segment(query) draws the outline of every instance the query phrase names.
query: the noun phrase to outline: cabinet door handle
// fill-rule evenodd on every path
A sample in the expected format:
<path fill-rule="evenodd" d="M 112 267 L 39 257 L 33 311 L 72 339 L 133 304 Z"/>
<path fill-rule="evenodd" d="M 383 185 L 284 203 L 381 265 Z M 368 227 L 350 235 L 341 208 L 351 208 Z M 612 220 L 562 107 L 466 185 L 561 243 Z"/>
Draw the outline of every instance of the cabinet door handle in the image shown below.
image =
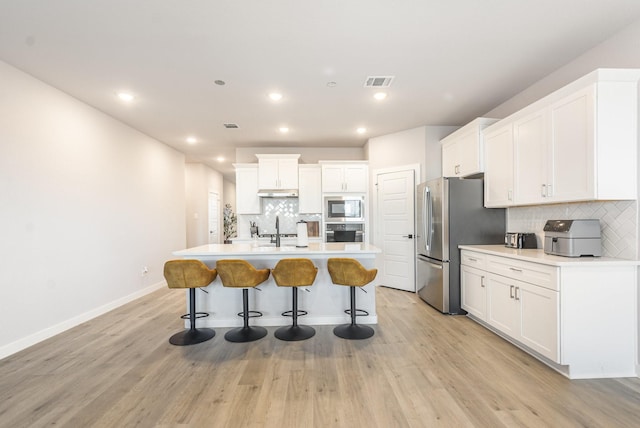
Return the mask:
<path fill-rule="evenodd" d="M 547 197 L 552 197 L 553 195 L 552 189 L 552 185 L 550 184 L 548 184 L 547 187 Z"/>
<path fill-rule="evenodd" d="M 508 268 L 512 271 L 517 272 L 522 272 L 522 270 L 520 269 L 514 268 L 512 267 Z"/>
<path fill-rule="evenodd" d="M 515 287 L 515 300 L 518 301 L 520 300 L 520 298 L 518 294 L 520 287 Z"/>
<path fill-rule="evenodd" d="M 541 195 L 543 198 L 547 196 L 547 188 L 546 184 L 542 184 L 541 187 Z"/>
<path fill-rule="evenodd" d="M 508 199 L 509 201 L 513 200 L 513 194 L 512 190 L 508 190 Z"/>
<path fill-rule="evenodd" d="M 477 262 L 477 259 L 469 257 L 468 260 L 473 262 Z"/>
<path fill-rule="evenodd" d="M 510 298 L 513 299 L 514 297 L 514 287 L 512 284 L 510 287 Z"/>
<path fill-rule="evenodd" d="M 486 278 L 483 276 L 481 276 L 480 281 L 480 286 L 484 288 L 485 286 L 484 279 Z"/>

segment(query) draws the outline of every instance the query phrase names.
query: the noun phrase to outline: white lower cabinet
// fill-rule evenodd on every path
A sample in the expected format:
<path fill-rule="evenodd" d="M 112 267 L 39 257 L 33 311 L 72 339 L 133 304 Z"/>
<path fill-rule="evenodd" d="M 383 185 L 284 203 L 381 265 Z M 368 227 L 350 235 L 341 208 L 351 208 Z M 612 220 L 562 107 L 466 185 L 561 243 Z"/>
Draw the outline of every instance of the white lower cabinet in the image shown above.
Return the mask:
<path fill-rule="evenodd" d="M 636 329 L 638 320 L 637 307 L 637 272 L 638 261 L 601 258 L 568 258 L 545 255 L 542 250 L 513 250 L 498 246 L 480 246 L 484 251 L 473 251 L 474 246 L 461 246 L 461 304 L 471 318 L 504 337 L 569 378 L 603 378 L 637 376 L 635 360 Z"/>
<path fill-rule="evenodd" d="M 463 309 L 482 320 L 486 320 L 487 312 L 487 305 L 485 281 L 486 272 L 473 268 L 465 266 L 461 266 L 461 275 L 462 281 L 466 284 L 461 295 L 461 305 Z"/>
<path fill-rule="evenodd" d="M 461 304 L 462 308 L 480 320 L 486 321 L 487 313 L 487 301 L 486 286 L 485 282 L 487 273 L 482 269 L 482 258 L 467 257 L 469 258 L 463 261 L 461 268 L 461 280 L 465 285 L 461 290 Z"/>
<path fill-rule="evenodd" d="M 538 286 L 498 275 L 487 273 L 486 283 L 487 295 L 487 322 L 497 329 L 523 344 L 555 362 L 559 362 L 558 347 L 558 292 Z"/>

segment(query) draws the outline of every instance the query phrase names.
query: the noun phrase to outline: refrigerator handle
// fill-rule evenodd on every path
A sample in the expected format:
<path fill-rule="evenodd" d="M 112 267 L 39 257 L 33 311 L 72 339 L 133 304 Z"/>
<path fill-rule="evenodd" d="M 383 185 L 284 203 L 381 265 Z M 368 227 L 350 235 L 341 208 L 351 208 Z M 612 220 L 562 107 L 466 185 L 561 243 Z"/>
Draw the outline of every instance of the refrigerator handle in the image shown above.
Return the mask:
<path fill-rule="evenodd" d="M 440 270 L 444 269 L 443 264 L 439 264 L 431 262 L 430 259 L 420 255 L 417 256 L 417 260 L 418 260 L 426 263 L 432 267 Z"/>
<path fill-rule="evenodd" d="M 423 205 L 423 215 L 422 224 L 424 229 L 423 231 L 423 235 L 425 238 L 426 251 L 430 252 L 432 237 L 432 199 L 431 191 L 427 185 L 424 189 Z"/>

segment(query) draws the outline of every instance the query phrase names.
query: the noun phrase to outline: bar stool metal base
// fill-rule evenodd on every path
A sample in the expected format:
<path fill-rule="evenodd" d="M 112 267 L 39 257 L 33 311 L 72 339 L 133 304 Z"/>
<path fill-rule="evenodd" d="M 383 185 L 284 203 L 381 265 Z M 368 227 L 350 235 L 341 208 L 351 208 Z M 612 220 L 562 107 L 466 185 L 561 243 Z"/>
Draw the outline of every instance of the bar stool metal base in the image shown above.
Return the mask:
<path fill-rule="evenodd" d="M 334 328 L 333 333 L 337 336 L 346 339 L 355 340 L 371 338 L 374 334 L 374 330 L 369 326 L 357 324 L 356 320 L 358 315 L 368 315 L 368 312 L 364 310 L 356 308 L 356 286 L 350 286 L 350 309 L 344 311 L 351 316 L 351 323 L 338 326 Z"/>
<path fill-rule="evenodd" d="M 277 329 L 274 334 L 275 337 L 281 340 L 288 341 L 297 341 L 309 339 L 315 335 L 315 331 L 312 327 L 298 324 L 297 320 L 299 316 L 307 315 L 307 311 L 301 310 L 298 309 L 298 292 L 297 287 L 292 287 L 292 310 L 289 310 L 282 313 L 283 316 L 291 316 L 293 320 L 293 324 L 289 326 L 284 326 Z"/>
<path fill-rule="evenodd" d="M 344 324 L 334 328 L 333 333 L 337 336 L 346 339 L 355 340 L 371 338 L 374 334 L 374 330 L 370 327 L 365 325 L 355 324 Z"/>
<path fill-rule="evenodd" d="M 248 295 L 248 288 L 242 289 L 243 299 L 243 312 L 237 314 L 243 318 L 243 327 L 239 327 L 228 331 L 225 335 L 225 339 L 230 342 L 242 343 L 254 341 L 262 338 L 267 335 L 267 331 L 265 328 L 258 326 L 248 326 L 249 318 L 257 317 L 261 317 L 262 313 L 258 311 L 253 311 L 249 310 Z"/>
<path fill-rule="evenodd" d="M 170 337 L 169 342 L 170 344 L 178 346 L 186 346 L 201 343 L 212 339 L 215 335 L 215 330 L 207 328 L 198 329 L 195 327 L 196 323 L 196 319 L 210 316 L 205 312 L 196 312 L 196 292 L 195 288 L 189 288 L 189 299 L 190 313 L 181 316 L 181 319 L 190 319 L 190 328 L 177 333 Z"/>
<path fill-rule="evenodd" d="M 281 340 L 288 341 L 297 341 L 309 339 L 315 335 L 315 329 L 309 326 L 301 325 L 292 325 L 290 326 L 284 326 L 277 329 L 274 334 L 275 337 Z"/>
<path fill-rule="evenodd" d="M 207 341 L 211 339 L 215 336 L 215 331 L 206 327 L 201 329 L 187 329 L 178 333 L 177 333 L 170 337 L 169 342 L 170 344 L 178 346 L 184 346 L 196 344 L 201 343 Z"/>
<path fill-rule="evenodd" d="M 239 343 L 255 341 L 264 337 L 267 335 L 267 331 L 265 328 L 258 326 L 245 326 L 230 330 L 224 336 L 227 341 Z"/>

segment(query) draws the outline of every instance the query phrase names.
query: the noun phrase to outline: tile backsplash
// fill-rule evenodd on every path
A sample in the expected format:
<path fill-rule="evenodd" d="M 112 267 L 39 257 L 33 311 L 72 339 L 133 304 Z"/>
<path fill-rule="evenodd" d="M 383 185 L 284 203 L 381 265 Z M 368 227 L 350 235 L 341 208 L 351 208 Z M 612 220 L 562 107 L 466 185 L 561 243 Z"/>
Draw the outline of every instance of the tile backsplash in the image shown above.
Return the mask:
<path fill-rule="evenodd" d="M 237 235 L 241 238 L 250 238 L 250 223 L 254 222 L 258 225 L 259 234 L 272 234 L 276 232 L 275 225 L 277 215 L 279 217 L 280 233 L 287 234 L 296 234 L 296 223 L 301 220 L 310 221 L 321 221 L 321 214 L 298 214 L 298 198 L 264 198 L 261 200 L 262 210 L 262 214 L 256 215 L 238 215 L 238 220 Z"/>
<path fill-rule="evenodd" d="M 603 252 L 603 256 L 627 259 L 634 259 L 638 258 L 636 243 L 638 232 L 638 226 L 637 222 L 638 208 L 637 201 L 605 201 L 601 202 L 572 203 L 523 207 L 515 207 L 507 209 L 507 232 L 534 232 L 537 236 L 539 249 L 543 246 L 544 235 L 543 228 L 547 220 L 556 219 L 600 219 Z"/>

